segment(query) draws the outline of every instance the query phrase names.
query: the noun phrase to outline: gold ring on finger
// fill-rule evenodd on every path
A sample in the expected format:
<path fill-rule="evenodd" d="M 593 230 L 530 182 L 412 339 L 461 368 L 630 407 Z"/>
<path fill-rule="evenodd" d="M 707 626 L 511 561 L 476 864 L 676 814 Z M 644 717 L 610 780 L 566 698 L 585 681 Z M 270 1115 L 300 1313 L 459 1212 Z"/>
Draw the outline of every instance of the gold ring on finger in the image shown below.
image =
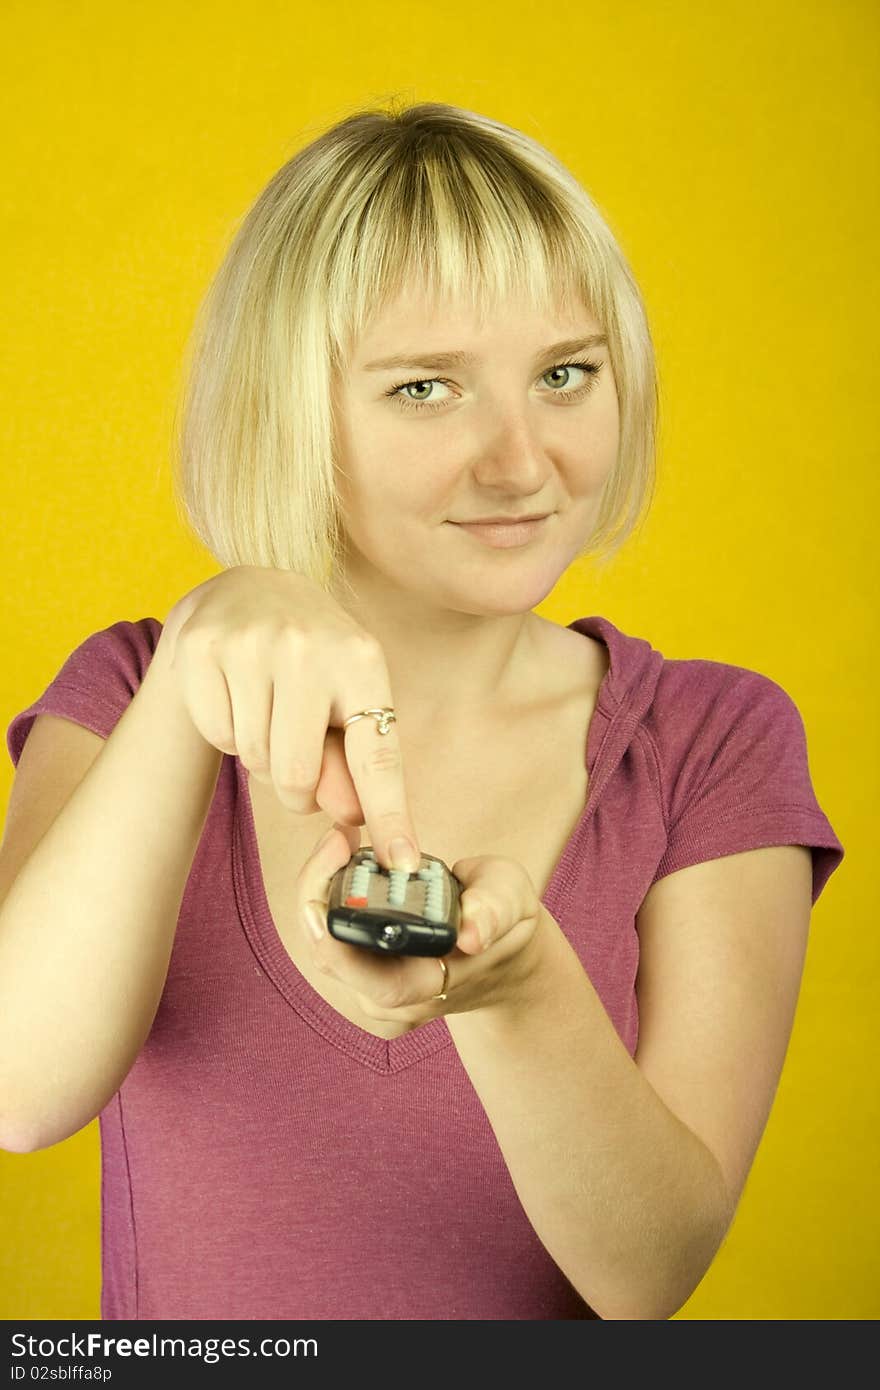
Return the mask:
<path fill-rule="evenodd" d="M 370 716 L 376 720 L 378 733 L 384 736 L 390 732 L 391 723 L 396 721 L 396 715 L 392 707 L 383 708 L 366 709 L 351 716 L 343 721 L 343 730 L 359 719 Z"/>
<path fill-rule="evenodd" d="M 441 957 L 436 957 L 437 961 L 440 966 L 443 973 L 442 992 L 430 997 L 430 1002 L 435 1000 L 446 1001 L 447 997 L 449 971 L 445 960 Z"/>

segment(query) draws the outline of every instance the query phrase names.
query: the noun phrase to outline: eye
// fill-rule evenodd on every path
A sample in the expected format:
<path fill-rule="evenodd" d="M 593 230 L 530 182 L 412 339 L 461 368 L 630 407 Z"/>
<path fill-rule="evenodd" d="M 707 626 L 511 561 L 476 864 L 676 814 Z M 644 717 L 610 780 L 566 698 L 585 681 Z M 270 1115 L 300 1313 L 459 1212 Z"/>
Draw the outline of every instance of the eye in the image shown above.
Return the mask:
<path fill-rule="evenodd" d="M 556 365 L 544 374 L 545 379 L 557 373 L 564 372 L 569 375 L 573 369 L 586 373 L 587 379 L 579 389 L 560 391 L 554 391 L 553 394 L 562 394 L 567 396 L 582 395 L 587 391 L 591 390 L 601 370 L 601 363 L 587 362 L 569 362 Z M 564 384 L 565 386 L 569 379 L 567 374 Z"/>
<path fill-rule="evenodd" d="M 413 380 L 399 384 L 385 393 L 387 396 L 394 397 L 397 403 L 405 408 L 428 409 L 434 410 L 443 404 L 443 400 L 436 402 L 430 401 L 426 398 L 408 398 L 399 394 L 412 388 L 420 389 L 427 388 L 433 388 L 435 384 L 446 386 L 450 384 L 439 378 L 432 379 Z"/>
<path fill-rule="evenodd" d="M 567 400 L 578 399 L 591 391 L 599 376 L 602 364 L 588 361 L 558 363 L 543 374 L 541 380 L 551 377 L 561 372 L 567 373 L 562 386 L 565 386 L 573 370 L 583 372 L 586 379 L 583 384 L 573 389 L 552 389 L 549 394 Z M 414 389 L 432 388 L 437 384 L 450 388 L 452 384 L 441 378 L 408 380 L 397 384 L 384 393 L 387 397 L 393 398 L 396 404 L 405 409 L 425 411 L 441 409 L 445 403 L 443 399 L 435 401 L 426 398 L 418 399 L 408 398 L 400 393 Z"/>

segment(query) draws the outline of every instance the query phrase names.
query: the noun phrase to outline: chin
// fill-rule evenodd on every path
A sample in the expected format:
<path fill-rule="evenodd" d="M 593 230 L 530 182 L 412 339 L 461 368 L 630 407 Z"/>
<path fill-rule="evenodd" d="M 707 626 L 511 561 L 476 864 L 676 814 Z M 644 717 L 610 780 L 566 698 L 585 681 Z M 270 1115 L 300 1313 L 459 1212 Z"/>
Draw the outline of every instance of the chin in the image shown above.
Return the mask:
<path fill-rule="evenodd" d="M 560 576 L 555 567 L 551 575 L 544 572 L 539 575 L 524 576 L 521 582 L 513 584 L 509 576 L 499 584 L 497 593 L 484 576 L 469 586 L 462 583 L 456 596 L 450 599 L 449 607 L 478 616 L 501 618 L 518 616 L 530 612 L 551 594 Z M 468 588 L 472 597 L 468 597 Z"/>

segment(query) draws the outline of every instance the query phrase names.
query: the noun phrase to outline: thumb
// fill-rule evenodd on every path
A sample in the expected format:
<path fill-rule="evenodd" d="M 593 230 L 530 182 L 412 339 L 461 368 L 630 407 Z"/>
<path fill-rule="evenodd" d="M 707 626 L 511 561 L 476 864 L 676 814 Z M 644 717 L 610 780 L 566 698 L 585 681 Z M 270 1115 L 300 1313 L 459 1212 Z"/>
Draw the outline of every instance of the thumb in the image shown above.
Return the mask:
<path fill-rule="evenodd" d="M 491 935 L 492 912 L 489 906 L 489 896 L 486 889 L 484 857 L 472 857 L 458 860 L 452 867 L 452 872 L 462 886 L 459 901 L 460 920 L 458 942 L 460 949 L 470 954 L 477 954 L 483 950 Z"/>

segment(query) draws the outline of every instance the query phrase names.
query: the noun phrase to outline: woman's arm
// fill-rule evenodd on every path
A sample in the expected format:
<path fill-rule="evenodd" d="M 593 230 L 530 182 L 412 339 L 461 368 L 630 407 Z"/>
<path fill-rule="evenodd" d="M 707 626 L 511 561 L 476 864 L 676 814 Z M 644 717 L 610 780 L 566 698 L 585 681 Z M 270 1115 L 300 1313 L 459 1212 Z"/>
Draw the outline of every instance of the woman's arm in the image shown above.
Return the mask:
<path fill-rule="evenodd" d="M 223 757 L 195 728 L 167 671 L 167 652 L 160 642 L 142 683 L 85 774 L 16 874 L 0 901 L 0 1147 L 23 1153 L 58 1144 L 94 1119 L 126 1077 L 152 1026 L 166 979 L 182 897 L 214 792 Z"/>
<path fill-rule="evenodd" d="M 523 1208 L 546 1249 L 584 1299 L 605 1319 L 666 1319 L 683 1305 L 703 1277 L 725 1236 L 769 1112 L 791 1029 L 810 916 L 810 854 L 800 846 L 756 850 L 693 866 L 661 881 L 647 898 L 638 977 L 651 1004 L 642 1014 L 637 1061 L 629 1056 L 586 973 L 555 920 L 545 909 L 532 940 L 533 968 L 516 998 L 502 1004 L 445 1016 L 448 1029 L 493 1128 Z M 662 1006 L 664 988 L 673 1008 Z"/>

